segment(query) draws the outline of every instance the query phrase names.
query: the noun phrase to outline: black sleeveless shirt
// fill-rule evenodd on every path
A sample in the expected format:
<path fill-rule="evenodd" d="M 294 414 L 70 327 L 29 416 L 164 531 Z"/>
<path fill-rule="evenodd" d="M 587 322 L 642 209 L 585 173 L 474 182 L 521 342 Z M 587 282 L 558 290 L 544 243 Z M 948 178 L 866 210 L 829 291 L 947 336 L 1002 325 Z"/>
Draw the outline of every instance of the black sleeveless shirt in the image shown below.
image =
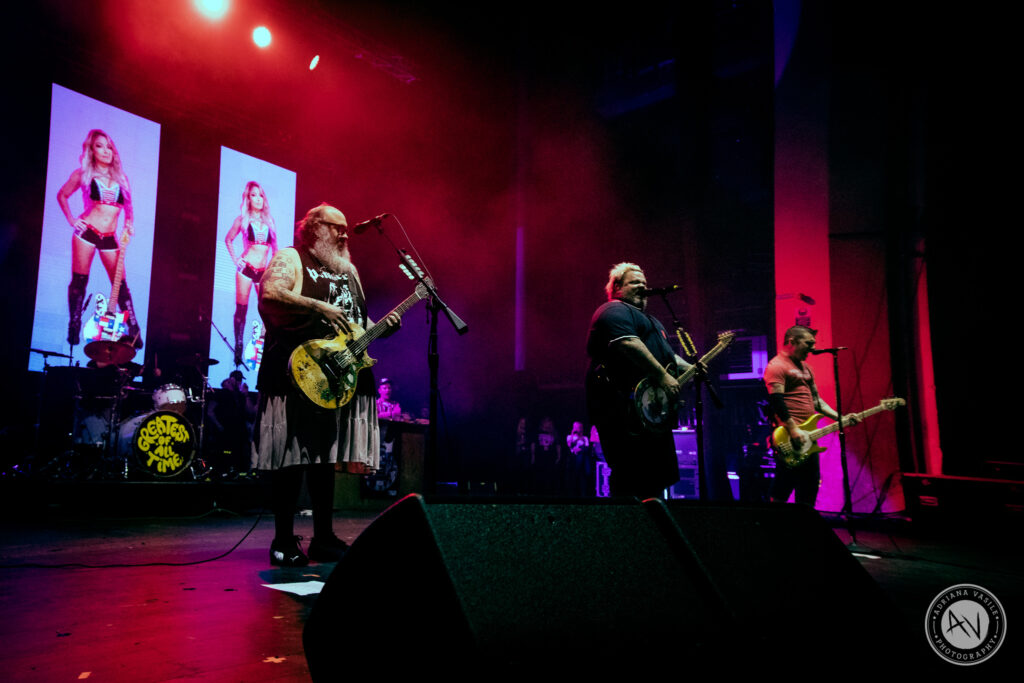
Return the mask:
<path fill-rule="evenodd" d="M 290 310 L 286 313 L 275 313 L 279 324 L 270 323 L 261 298 L 259 308 L 266 330 L 263 358 L 258 377 L 257 388 L 261 393 L 286 394 L 294 386 L 287 367 L 290 354 L 301 344 L 312 339 L 335 337 L 335 331 L 320 313 L 304 309 Z M 349 322 L 353 322 L 366 329 L 367 315 L 363 290 L 354 270 L 350 273 L 340 274 L 333 272 L 303 247 L 296 247 L 302 267 L 302 296 L 319 300 L 341 308 Z M 376 390 L 372 370 L 368 368 L 360 372 L 357 387 L 357 394 L 375 396 Z"/>

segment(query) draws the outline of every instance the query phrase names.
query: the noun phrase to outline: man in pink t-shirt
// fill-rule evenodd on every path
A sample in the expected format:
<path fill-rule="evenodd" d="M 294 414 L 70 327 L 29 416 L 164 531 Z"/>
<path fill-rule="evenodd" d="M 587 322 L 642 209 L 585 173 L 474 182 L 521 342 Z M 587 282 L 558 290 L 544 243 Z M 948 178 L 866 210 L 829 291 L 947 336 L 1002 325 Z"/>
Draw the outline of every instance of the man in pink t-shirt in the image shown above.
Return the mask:
<path fill-rule="evenodd" d="M 783 426 L 789 434 L 794 447 L 799 447 L 807 437 L 798 426 L 814 414 L 819 413 L 833 420 L 840 419 L 835 410 L 819 397 L 815 383 L 813 369 L 805 362 L 815 345 L 816 330 L 796 324 L 785 332 L 782 349 L 768 364 L 764 373 L 764 379 L 769 395 L 769 404 L 777 425 Z M 802 463 L 794 467 L 788 467 L 778 462 L 770 498 L 776 502 L 786 502 L 791 494 L 795 492 L 795 502 L 814 506 L 820 483 L 820 466 L 818 454 L 813 454 Z M 855 424 L 853 420 L 847 415 L 844 424 Z"/>

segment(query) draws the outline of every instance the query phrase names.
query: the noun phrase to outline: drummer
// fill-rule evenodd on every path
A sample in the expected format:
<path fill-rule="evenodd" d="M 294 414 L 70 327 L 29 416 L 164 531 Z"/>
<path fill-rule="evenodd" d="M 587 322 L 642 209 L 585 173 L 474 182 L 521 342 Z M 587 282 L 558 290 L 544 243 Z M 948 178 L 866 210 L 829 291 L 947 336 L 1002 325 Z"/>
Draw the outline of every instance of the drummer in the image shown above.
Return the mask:
<path fill-rule="evenodd" d="M 91 357 L 85 367 L 103 371 L 99 376 L 107 376 L 113 387 L 114 391 L 119 391 L 139 375 L 143 368 L 140 364 L 130 361 L 135 354 L 135 350 L 131 345 L 118 342 L 94 341 L 86 345 L 85 351 Z"/>
<path fill-rule="evenodd" d="M 89 368 L 100 368 L 115 367 L 127 373 L 130 378 L 136 377 L 143 369 L 142 365 L 134 362 L 120 363 L 107 362 L 100 360 L 92 359 L 85 366 Z"/>

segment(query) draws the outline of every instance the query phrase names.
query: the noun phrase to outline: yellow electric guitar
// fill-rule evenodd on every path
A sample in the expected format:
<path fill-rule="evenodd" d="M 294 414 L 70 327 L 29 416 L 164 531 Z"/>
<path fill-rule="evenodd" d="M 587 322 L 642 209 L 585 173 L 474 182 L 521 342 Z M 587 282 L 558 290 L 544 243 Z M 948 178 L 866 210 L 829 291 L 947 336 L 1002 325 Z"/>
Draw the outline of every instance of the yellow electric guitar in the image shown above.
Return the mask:
<path fill-rule="evenodd" d="M 390 329 L 386 324 L 378 323 L 366 331 L 354 323 L 350 323 L 351 333 L 343 332 L 332 338 L 311 340 L 297 347 L 290 356 L 289 367 L 294 383 L 309 399 L 322 408 L 333 409 L 343 406 L 351 400 L 355 392 L 360 371 L 375 364 L 376 360 L 365 354 L 368 345 Z M 415 292 L 388 314 L 402 315 L 418 301 L 430 295 L 424 284 L 418 284 Z"/>
<path fill-rule="evenodd" d="M 822 452 L 826 449 L 816 445 L 818 439 L 839 429 L 839 422 L 835 422 L 819 429 L 814 429 L 818 421 L 824 417 L 820 414 L 814 414 L 797 427 L 805 436 L 799 448 L 794 447 L 789 433 L 784 426 L 779 426 L 773 431 L 772 438 L 773 450 L 777 464 L 786 467 L 794 467 L 803 463 L 807 458 L 816 453 Z M 859 424 L 863 419 L 885 410 L 894 410 L 905 405 L 905 400 L 901 398 L 882 399 L 878 405 L 862 412 L 846 416 L 847 419 L 853 417 Z M 844 419 L 846 427 L 853 426 Z"/>

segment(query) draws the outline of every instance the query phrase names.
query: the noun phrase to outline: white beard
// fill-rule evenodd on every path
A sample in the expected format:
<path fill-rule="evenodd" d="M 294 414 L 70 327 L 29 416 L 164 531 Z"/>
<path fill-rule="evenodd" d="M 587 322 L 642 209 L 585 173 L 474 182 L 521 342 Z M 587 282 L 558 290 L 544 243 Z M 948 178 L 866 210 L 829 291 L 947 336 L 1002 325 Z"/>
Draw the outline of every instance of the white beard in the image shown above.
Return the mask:
<path fill-rule="evenodd" d="M 336 241 L 320 236 L 310 249 L 311 253 L 329 269 L 338 275 L 356 273 L 350 259 L 347 241 L 340 245 Z"/>

